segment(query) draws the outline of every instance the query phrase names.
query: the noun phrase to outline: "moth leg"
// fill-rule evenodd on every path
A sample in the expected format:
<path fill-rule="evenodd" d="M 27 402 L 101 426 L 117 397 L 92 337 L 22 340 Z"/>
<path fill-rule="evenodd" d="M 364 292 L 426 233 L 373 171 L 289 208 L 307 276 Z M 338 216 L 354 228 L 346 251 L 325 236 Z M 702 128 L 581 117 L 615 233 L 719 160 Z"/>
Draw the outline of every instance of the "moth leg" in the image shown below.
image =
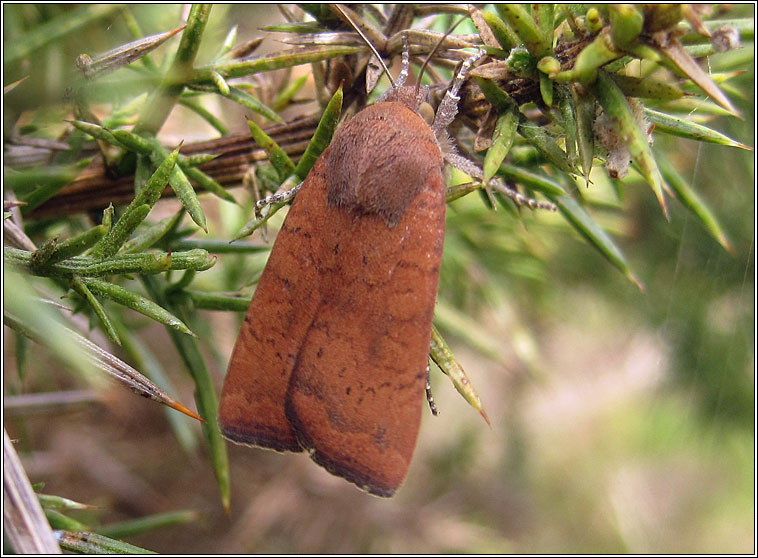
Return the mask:
<path fill-rule="evenodd" d="M 252 190 L 252 191 L 256 200 L 260 198 L 261 182 L 258 178 L 255 172 L 256 166 L 252 164 L 248 165 L 243 175 L 242 182 L 242 186 L 247 190 Z"/>
<path fill-rule="evenodd" d="M 519 193 L 516 189 L 506 183 L 499 178 L 496 178 L 490 181 L 493 188 L 509 197 L 519 205 L 525 205 L 533 209 L 543 209 L 551 211 L 557 211 L 557 207 L 552 202 L 541 202 L 532 198 Z"/>
<path fill-rule="evenodd" d="M 557 210 L 556 206 L 549 202 L 541 202 L 533 198 L 524 195 L 502 181 L 498 176 L 490 180 L 489 186 L 512 199 L 519 205 L 525 205 L 533 209 L 543 209 L 553 211 Z M 480 180 L 484 177 L 482 169 L 476 163 L 457 153 L 445 153 L 444 156 L 446 161 L 454 167 L 474 178 Z"/>
<path fill-rule="evenodd" d="M 427 363 L 426 372 L 425 388 L 426 398 L 431 412 L 433 416 L 438 416 L 440 413 L 433 396 L 430 380 L 430 369 Z"/>
<path fill-rule="evenodd" d="M 458 95 L 472 65 L 478 60 L 485 55 L 485 51 L 479 50 L 476 54 L 466 60 L 440 103 L 431 127 L 441 144 L 448 144 L 444 140 L 447 136 L 446 128 L 454 119 L 457 112 L 457 106 L 460 99 Z M 493 187 L 508 196 L 520 205 L 526 205 L 533 209 L 539 208 L 554 211 L 558 208 L 552 203 L 541 202 L 521 194 L 511 187 L 504 184 L 499 178 L 494 178 L 487 187 Z M 479 165 L 455 152 L 451 150 L 443 150 L 445 160 L 454 167 L 479 180 L 483 179 L 483 171 Z"/>
<path fill-rule="evenodd" d="M 257 201 L 255 205 L 255 214 L 256 218 L 261 219 L 262 217 L 262 210 L 267 206 L 272 205 L 286 203 L 293 199 L 300 189 L 303 183 L 301 183 L 288 190 L 270 195 Z"/>
<path fill-rule="evenodd" d="M 455 152 L 447 152 L 443 154 L 445 159 L 450 165 L 476 179 L 481 181 L 484 176 L 483 171 L 479 165 L 465 157 Z"/>

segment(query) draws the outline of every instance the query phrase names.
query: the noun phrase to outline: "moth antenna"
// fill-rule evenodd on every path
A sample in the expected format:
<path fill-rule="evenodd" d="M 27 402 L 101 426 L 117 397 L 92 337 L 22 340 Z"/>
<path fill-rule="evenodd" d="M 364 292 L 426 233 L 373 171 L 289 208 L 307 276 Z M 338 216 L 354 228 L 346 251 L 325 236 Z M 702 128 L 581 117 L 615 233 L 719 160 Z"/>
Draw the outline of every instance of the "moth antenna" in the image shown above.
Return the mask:
<path fill-rule="evenodd" d="M 378 60 L 391 83 L 393 90 L 396 86 L 388 68 L 380 55 L 374 46 L 362 31 L 347 13 L 339 4 L 334 4 L 335 7 L 357 33 L 366 44 Z"/>
<path fill-rule="evenodd" d="M 398 77 L 396 87 L 400 87 L 404 84 L 408 77 L 410 72 L 410 65 L 409 42 L 407 33 L 403 33 L 402 38 L 402 42 L 403 46 L 401 62 L 401 71 Z"/>
<path fill-rule="evenodd" d="M 449 29 L 440 39 L 432 50 L 427 56 L 422 65 L 419 71 L 416 87 L 417 96 L 420 86 L 424 72 L 427 66 L 434 55 L 438 50 L 444 41 L 457 27 L 463 21 L 468 18 L 464 16 Z"/>
<path fill-rule="evenodd" d="M 498 177 L 494 177 L 490 180 L 489 187 L 494 189 L 510 198 L 519 205 L 525 205 L 533 209 L 540 209 L 552 211 L 557 211 L 557 207 L 553 203 L 547 202 L 542 202 L 524 195 L 520 193 L 512 187 L 504 182 Z M 481 181 L 484 177 L 481 167 L 476 163 L 457 153 L 445 153 L 443 158 L 451 165 L 472 177 Z"/>
<path fill-rule="evenodd" d="M 392 88 L 387 90 L 377 99 L 377 103 L 385 101 L 392 93 L 405 84 L 410 72 L 410 63 L 409 46 L 407 33 L 402 33 L 402 41 L 403 45 L 401 71 L 395 83 L 394 81 Z M 418 89 L 416 92 L 416 97 L 419 98 Z"/>

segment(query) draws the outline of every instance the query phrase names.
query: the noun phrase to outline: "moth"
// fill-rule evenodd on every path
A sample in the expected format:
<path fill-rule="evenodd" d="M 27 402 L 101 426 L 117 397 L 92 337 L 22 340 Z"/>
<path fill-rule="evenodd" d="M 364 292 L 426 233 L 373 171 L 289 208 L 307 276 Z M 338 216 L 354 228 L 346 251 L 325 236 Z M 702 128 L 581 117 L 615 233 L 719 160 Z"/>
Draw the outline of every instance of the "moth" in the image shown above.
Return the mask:
<path fill-rule="evenodd" d="M 304 181 L 281 228 L 242 325 L 231 358 L 221 397 L 219 420 L 223 435 L 233 442 L 281 451 L 307 451 L 317 464 L 376 496 L 391 497 L 406 477 L 416 443 L 422 413 L 432 323 L 445 233 L 444 151 L 449 151 L 446 129 L 456 115 L 459 90 L 471 65 L 482 53 L 466 60 L 429 124 L 419 113 L 428 91 L 404 84 L 409 70 L 407 47 L 403 54 L 403 69 L 393 89 L 341 126 Z M 467 160 L 451 152 L 453 160 Z"/>

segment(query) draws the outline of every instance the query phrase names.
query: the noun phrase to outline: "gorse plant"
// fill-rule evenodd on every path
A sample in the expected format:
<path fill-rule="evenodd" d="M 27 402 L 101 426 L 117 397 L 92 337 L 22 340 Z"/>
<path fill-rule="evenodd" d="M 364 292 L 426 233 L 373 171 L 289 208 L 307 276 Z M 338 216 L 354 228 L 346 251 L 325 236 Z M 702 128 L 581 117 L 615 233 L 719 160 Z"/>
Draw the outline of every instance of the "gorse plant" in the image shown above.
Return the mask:
<path fill-rule="evenodd" d="M 268 244 L 237 240 L 281 221 L 273 217 L 284 202 L 256 215 L 253 196 L 228 191 L 243 184 L 259 198 L 303 181 L 340 121 L 372 101 L 374 87 L 383 88 L 381 73 L 356 26 L 387 62 L 399 56 L 405 36 L 416 71 L 436 46 L 423 77 L 438 103 L 456 67 L 480 47 L 487 54 L 471 71 L 450 136 L 457 152 L 482 168 L 483 180 L 453 172 L 448 187 L 448 228 L 435 324 L 496 359 L 500 344 L 472 319 L 483 305 L 497 305 L 507 293 L 502 277 L 521 292 L 524 282 L 544 282 L 548 262 L 560 254 L 534 245 L 534 235 L 575 232 L 638 288 L 644 283 L 618 243 L 625 198 L 643 181 L 667 218 L 676 199 L 715 242 L 734 255 L 738 251 L 717 213 L 660 146 L 668 135 L 738 149 L 752 149 L 710 126 L 720 116 L 741 117 L 733 99 L 742 96 L 740 74 L 752 64 L 753 18 L 734 17 L 718 5 L 605 5 L 501 4 L 483 7 L 405 5 L 331 7 L 327 5 L 280 6 L 285 22 L 261 28 L 287 45 L 277 52 L 257 53 L 262 38 L 238 38 L 237 27 L 220 31 L 209 25 L 218 7 L 194 4 L 182 20 L 144 34 L 135 13 L 151 7 L 98 6 L 58 7 L 5 6 L 4 232 L 5 323 L 13 332 L 18 378 L 6 378 L 6 399 L 22 393 L 33 341 L 42 345 L 89 385 L 99 385 L 103 370 L 142 395 L 195 415 L 170 397 L 176 388 L 140 337 L 147 324 L 163 324 L 194 383 L 196 403 L 223 506 L 228 510 L 231 492 L 226 447 L 216 423 L 217 385 L 205 360 L 206 327 L 196 310 L 244 312 L 250 299 L 238 291 L 253 273 L 237 255 L 251 255 L 260 269 Z M 39 500 L 62 548 L 84 552 L 138 552 L 138 548 L 111 540 L 130 532 L 66 518 L 75 507 L 41 494 Z M 473 406 L 483 413 L 481 401 L 437 329 L 431 355 Z M 206 122 L 217 137 L 200 142 L 182 125 L 165 130 L 179 108 Z M 198 442 L 189 423 L 169 409 L 167 417 L 184 448 L 193 452 Z M 231 133 L 226 111 L 235 104 L 249 116 L 249 134 Z M 49 552 L 45 546 L 27 547 L 22 528 L 7 531 L 17 551 Z M 103 30 L 109 21 L 133 36 L 117 46 Z M 157 218 L 155 209 L 165 197 L 176 197 L 180 205 L 173 214 Z M 82 317 L 106 336 L 96 343 L 81 338 Z M 141 529 L 195 518 L 180 512 L 168 520 L 146 521 Z M 102 347 L 106 340 L 152 382 Z M 314 89 L 306 91 L 307 75 L 297 74 L 301 65 L 309 68 Z M 558 210 L 528 209 L 531 200 Z M 463 19 L 454 32 L 442 37 L 457 20 Z M 65 294 L 65 307 L 52 301 Z"/>

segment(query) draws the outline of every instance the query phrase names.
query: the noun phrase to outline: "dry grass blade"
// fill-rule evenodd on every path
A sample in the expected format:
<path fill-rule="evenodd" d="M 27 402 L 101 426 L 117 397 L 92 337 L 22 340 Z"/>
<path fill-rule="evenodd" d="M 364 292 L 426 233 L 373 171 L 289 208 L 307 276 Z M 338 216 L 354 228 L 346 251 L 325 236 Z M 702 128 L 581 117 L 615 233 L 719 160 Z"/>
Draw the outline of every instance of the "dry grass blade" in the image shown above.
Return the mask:
<path fill-rule="evenodd" d="M 20 207 L 26 205 L 26 203 L 21 201 L 15 200 L 3 200 L 3 205 L 4 211 L 7 211 L 11 209 L 16 207 Z"/>
<path fill-rule="evenodd" d="M 147 378 L 130 366 L 96 344 L 69 328 L 61 325 L 61 332 L 69 339 L 84 349 L 83 353 L 90 362 L 97 368 L 105 372 L 137 394 L 165 405 L 200 421 L 205 422 L 201 417 L 169 396 Z M 43 345 L 46 343 L 41 335 L 31 329 L 6 311 L 4 315 L 4 323 L 15 330 Z"/>
<path fill-rule="evenodd" d="M 6 94 L 10 92 L 26 80 L 29 76 L 27 75 L 3 87 L 3 93 Z"/>
<path fill-rule="evenodd" d="M 472 48 L 481 44 L 481 38 L 477 35 L 472 34 L 460 35 L 446 35 L 442 32 L 414 29 L 410 29 L 395 34 L 388 39 L 385 51 L 389 54 L 402 52 L 402 37 L 406 34 L 410 47 L 410 55 L 424 55 L 430 52 L 443 38 L 442 43 L 438 48 L 438 57 L 463 60 L 470 56 L 470 53 L 460 52 L 454 49 Z"/>
<path fill-rule="evenodd" d="M 11 245 L 23 250 L 34 251 L 36 250 L 36 246 L 23 231 L 20 227 L 19 227 L 10 219 L 5 219 L 3 222 L 3 229 L 5 240 Z"/>
<path fill-rule="evenodd" d="M 490 47 L 499 49 L 501 45 L 500 44 L 489 26 L 486 22 L 482 13 L 482 9 L 472 4 L 468 4 L 469 14 L 481 38 L 484 45 Z"/>
<path fill-rule="evenodd" d="M 394 81 L 388 69 L 374 45 L 371 41 L 356 23 L 352 19 L 348 13 L 349 9 L 344 10 L 336 3 L 333 8 L 343 17 L 347 20 L 351 27 L 352 26 L 373 53 L 375 58 L 383 68 L 385 73 L 389 78 L 393 88 L 395 87 Z M 382 37 L 386 43 L 386 38 L 382 36 Z"/>
<path fill-rule="evenodd" d="M 61 550 L 55 539 L 54 535 L 8 435 L 4 429 L 3 446 L 3 514 L 4 530 L 15 553 L 24 554 L 61 554 Z"/>
<path fill-rule="evenodd" d="M 710 77 L 684 48 L 680 42 L 672 37 L 665 40 L 658 41 L 658 46 L 663 53 L 683 72 L 709 96 L 733 115 L 740 117 L 739 111 L 735 108 L 727 97 Z"/>
<path fill-rule="evenodd" d="M 136 370 L 113 355 L 74 331 L 70 330 L 73 337 L 87 352 L 94 364 L 115 378 L 137 394 L 163 404 L 200 421 L 205 422 L 201 417 L 169 396 L 148 379 Z"/>
<path fill-rule="evenodd" d="M 351 9 L 346 6 L 336 5 L 330 5 L 330 9 L 339 17 L 343 19 L 361 35 L 366 40 L 372 45 L 384 45 L 387 39 L 381 31 Z"/>
<path fill-rule="evenodd" d="M 299 45 L 337 45 L 360 46 L 365 44 L 355 32 L 345 31 L 337 31 L 333 32 L 329 31 L 328 32 L 308 33 L 303 33 L 291 34 L 282 38 L 280 41 L 286 44 Z"/>
<path fill-rule="evenodd" d="M 125 44 L 93 58 L 85 54 L 80 55 L 76 61 L 77 66 L 87 78 L 91 79 L 120 68 L 144 56 L 184 29 L 187 25 L 182 25 L 174 30 L 150 36 Z"/>

